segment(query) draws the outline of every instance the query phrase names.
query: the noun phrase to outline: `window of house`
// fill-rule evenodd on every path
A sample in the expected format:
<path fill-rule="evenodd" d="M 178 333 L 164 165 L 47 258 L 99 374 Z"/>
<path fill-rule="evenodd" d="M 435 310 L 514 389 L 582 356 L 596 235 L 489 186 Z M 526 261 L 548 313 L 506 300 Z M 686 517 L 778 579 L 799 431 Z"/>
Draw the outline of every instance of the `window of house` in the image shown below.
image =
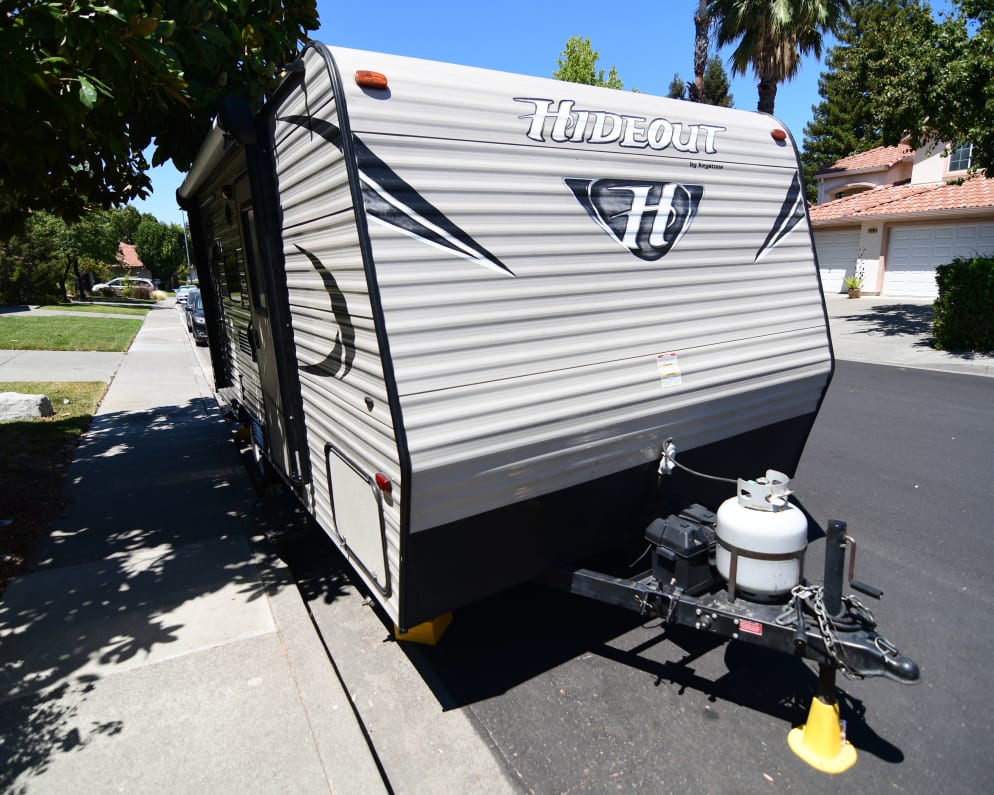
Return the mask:
<path fill-rule="evenodd" d="M 972 163 L 972 156 L 973 146 L 970 142 L 959 146 L 951 152 L 949 159 L 949 171 L 957 171 L 969 169 Z"/>

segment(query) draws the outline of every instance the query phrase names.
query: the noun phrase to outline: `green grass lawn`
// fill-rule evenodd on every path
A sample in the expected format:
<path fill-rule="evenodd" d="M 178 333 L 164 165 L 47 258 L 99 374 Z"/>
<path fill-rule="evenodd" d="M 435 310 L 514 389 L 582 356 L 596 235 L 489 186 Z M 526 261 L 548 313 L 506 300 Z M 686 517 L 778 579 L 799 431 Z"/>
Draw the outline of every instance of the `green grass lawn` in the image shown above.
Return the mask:
<path fill-rule="evenodd" d="M 0 349 L 17 350 L 101 351 L 110 352 L 126 351 L 144 321 L 140 319 L 52 316 L 32 317 L 0 316 Z"/>
<path fill-rule="evenodd" d="M 68 461 L 81 435 L 86 431 L 108 386 L 105 382 L 0 382 L 0 392 L 48 395 L 55 412 L 53 417 L 0 423 L 0 595 L 10 578 L 20 573 L 25 560 L 38 542 L 48 531 L 51 523 L 60 515 L 65 503 L 61 469 Z"/>
<path fill-rule="evenodd" d="M 85 304 L 58 304 L 39 307 L 40 309 L 99 314 L 120 314 L 127 315 L 144 316 L 148 314 L 149 309 L 144 307 L 103 305 Z"/>

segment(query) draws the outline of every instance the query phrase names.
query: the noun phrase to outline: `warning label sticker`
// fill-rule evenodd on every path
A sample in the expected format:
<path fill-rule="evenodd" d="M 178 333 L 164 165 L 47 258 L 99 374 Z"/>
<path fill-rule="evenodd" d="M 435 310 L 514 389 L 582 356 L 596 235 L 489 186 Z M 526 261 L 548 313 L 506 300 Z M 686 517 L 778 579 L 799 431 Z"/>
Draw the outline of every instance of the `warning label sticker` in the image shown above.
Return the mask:
<path fill-rule="evenodd" d="M 661 385 L 663 389 L 668 389 L 682 384 L 682 376 L 679 364 L 677 353 L 673 352 L 657 354 L 657 364 Z"/>

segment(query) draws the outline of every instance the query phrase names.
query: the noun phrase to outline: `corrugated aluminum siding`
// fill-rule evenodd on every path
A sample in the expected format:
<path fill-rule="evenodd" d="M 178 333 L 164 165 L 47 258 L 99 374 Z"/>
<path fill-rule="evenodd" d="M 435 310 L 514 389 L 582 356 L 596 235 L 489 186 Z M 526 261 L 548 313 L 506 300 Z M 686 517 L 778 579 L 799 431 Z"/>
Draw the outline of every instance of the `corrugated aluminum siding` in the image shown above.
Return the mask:
<path fill-rule="evenodd" d="M 353 134 L 390 170 L 513 272 L 514 276 L 452 254 L 371 218 L 370 239 L 412 463 L 411 530 L 416 531 L 551 492 L 657 458 L 661 441 L 671 435 L 682 450 L 815 411 L 832 367 L 825 319 L 806 216 L 781 242 L 757 259 L 798 171 L 793 148 L 769 135 L 778 122 L 770 117 L 564 83 L 334 48 L 344 81 Z M 563 181 L 567 178 L 665 181 L 704 186 L 699 212 L 684 237 L 661 259 L 648 263 L 631 254 L 589 217 Z M 701 131 L 695 152 L 551 141 L 551 124 L 542 143 L 526 137 L 536 105 L 515 98 L 576 102 L 573 107 L 716 128 L 710 155 Z M 390 93 L 362 92 L 350 79 L 357 68 L 384 72 L 390 81 Z M 675 352 L 679 378 L 662 378 L 656 355 Z"/>
<path fill-rule="evenodd" d="M 347 174 L 341 150 L 289 118 L 307 116 L 339 125 L 330 76 L 319 54 L 313 49 L 306 51 L 306 84 L 276 110 L 276 169 L 283 220 L 283 240 L 287 282 L 309 453 L 313 469 L 309 508 L 324 528 L 334 529 L 325 445 L 332 444 L 368 475 L 383 471 L 394 483 L 393 499 L 383 502 L 389 575 L 392 588 L 386 607 L 396 618 L 400 553 L 399 543 L 400 512 L 404 491 L 394 431 Z"/>

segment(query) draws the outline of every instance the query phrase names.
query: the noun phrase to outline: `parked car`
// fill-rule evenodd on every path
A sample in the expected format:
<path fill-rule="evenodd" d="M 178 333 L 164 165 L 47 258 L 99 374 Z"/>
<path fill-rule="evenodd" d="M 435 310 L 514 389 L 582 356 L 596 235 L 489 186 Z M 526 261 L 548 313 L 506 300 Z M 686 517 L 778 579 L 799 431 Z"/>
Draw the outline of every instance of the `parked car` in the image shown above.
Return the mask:
<path fill-rule="evenodd" d="M 190 315 L 192 322 L 192 332 L 195 343 L 199 346 L 207 346 L 208 340 L 201 296 L 199 290 L 193 299 L 194 307 Z"/>
<path fill-rule="evenodd" d="M 175 292 L 175 299 L 177 304 L 186 304 L 187 302 L 189 293 L 197 288 L 193 285 L 184 284 L 178 287 Z"/>
<path fill-rule="evenodd" d="M 95 284 L 90 291 L 94 293 L 101 293 L 109 291 L 116 295 L 120 295 L 138 289 L 147 290 L 150 297 L 155 289 L 154 284 L 148 279 L 133 277 L 119 277 L 109 280 L 108 282 Z"/>
<path fill-rule="evenodd" d="M 194 288 L 188 292 L 185 307 L 185 313 L 187 330 L 192 334 L 194 329 L 193 322 L 193 314 L 195 310 L 200 304 L 200 292 L 198 288 Z"/>

